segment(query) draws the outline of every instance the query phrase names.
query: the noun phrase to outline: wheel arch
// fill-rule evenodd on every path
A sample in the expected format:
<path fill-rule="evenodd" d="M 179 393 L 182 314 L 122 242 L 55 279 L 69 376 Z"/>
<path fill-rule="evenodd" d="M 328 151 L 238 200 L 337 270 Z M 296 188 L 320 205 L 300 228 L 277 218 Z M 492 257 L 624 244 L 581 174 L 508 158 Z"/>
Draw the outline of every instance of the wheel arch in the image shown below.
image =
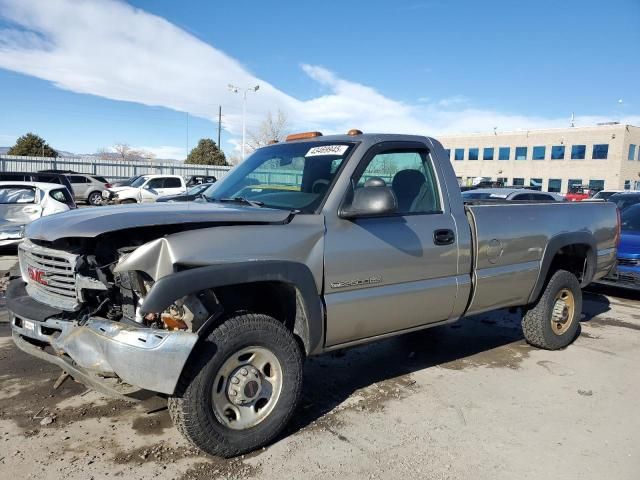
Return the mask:
<path fill-rule="evenodd" d="M 595 273 L 597 261 L 596 257 L 597 245 L 591 233 L 587 232 L 573 232 L 560 234 L 551 238 L 546 247 L 542 257 L 538 277 L 529 299 L 529 303 L 533 303 L 538 299 L 551 276 L 559 269 L 563 269 L 575 274 L 582 288 L 591 282 Z"/>
<path fill-rule="evenodd" d="M 146 297 L 141 307 L 142 314 L 163 311 L 177 299 L 189 294 L 205 290 L 213 290 L 220 298 L 222 306 L 229 310 L 252 309 L 257 313 L 265 313 L 281 320 L 300 340 L 307 355 L 313 354 L 322 350 L 324 343 L 324 308 L 310 269 L 302 263 L 287 261 L 256 261 L 215 265 L 186 269 L 162 278 L 156 282 Z"/>

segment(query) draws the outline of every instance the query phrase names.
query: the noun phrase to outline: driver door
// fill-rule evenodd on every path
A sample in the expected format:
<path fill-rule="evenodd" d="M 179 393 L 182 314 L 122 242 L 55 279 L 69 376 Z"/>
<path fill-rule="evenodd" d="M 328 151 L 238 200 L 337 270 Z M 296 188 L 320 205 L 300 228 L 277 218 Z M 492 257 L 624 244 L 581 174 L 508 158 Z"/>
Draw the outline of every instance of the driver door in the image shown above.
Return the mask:
<path fill-rule="evenodd" d="M 352 177 L 352 189 L 363 188 L 366 180 L 375 177 L 383 180 L 394 193 L 398 202 L 398 212 L 383 217 L 328 220 L 325 247 L 325 280 L 324 289 L 327 312 L 326 345 L 333 346 L 418 327 L 426 324 L 448 320 L 452 314 L 458 291 L 458 261 L 457 228 L 449 208 L 448 200 L 443 193 L 429 152 L 425 145 L 409 143 L 415 147 L 396 146 L 408 142 L 395 142 L 389 146 L 382 144 L 372 148 L 364 157 Z"/>

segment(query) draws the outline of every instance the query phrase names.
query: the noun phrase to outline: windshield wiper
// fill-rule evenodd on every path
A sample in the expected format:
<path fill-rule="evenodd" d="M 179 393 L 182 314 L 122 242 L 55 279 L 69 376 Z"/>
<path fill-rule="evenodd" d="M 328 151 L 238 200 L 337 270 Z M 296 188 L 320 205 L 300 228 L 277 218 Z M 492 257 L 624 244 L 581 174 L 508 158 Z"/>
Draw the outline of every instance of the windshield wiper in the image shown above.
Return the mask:
<path fill-rule="evenodd" d="M 243 197 L 235 197 L 231 198 L 219 198 L 214 200 L 219 202 L 226 203 L 234 203 L 243 204 L 247 205 L 260 207 L 264 205 L 264 203 L 259 201 L 257 201 L 249 200 Z"/>

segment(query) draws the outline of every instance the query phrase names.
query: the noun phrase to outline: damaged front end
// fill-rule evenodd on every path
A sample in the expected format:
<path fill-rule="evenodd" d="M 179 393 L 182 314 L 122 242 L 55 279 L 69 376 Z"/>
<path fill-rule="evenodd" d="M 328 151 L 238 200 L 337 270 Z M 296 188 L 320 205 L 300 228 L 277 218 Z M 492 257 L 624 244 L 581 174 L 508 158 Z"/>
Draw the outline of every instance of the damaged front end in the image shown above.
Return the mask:
<path fill-rule="evenodd" d="M 21 278 L 13 279 L 7 291 L 7 306 L 11 316 L 14 342 L 22 350 L 57 365 L 74 378 L 92 388 L 107 393 L 136 398 L 144 390 L 165 394 L 173 394 L 184 366 L 199 337 L 198 332 L 214 317 L 218 307 L 214 294 L 206 291 L 188 295 L 174 301 L 162 312 L 143 312 L 140 307 L 155 281 L 147 274 L 139 271 L 120 271 L 116 268 L 140 245 L 127 245 L 126 234 L 116 238 L 66 240 L 53 245 L 45 242 L 25 240 L 19 247 Z"/>

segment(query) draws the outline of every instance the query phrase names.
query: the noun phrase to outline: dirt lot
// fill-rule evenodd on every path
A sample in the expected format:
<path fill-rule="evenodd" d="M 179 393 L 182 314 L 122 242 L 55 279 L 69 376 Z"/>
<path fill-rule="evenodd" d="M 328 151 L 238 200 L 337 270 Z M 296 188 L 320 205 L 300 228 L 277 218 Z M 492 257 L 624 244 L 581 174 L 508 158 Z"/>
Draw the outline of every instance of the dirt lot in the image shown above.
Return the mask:
<path fill-rule="evenodd" d="M 640 471 L 640 415 L 636 409 L 640 392 L 640 296 L 600 288 L 586 295 L 582 333 L 573 346 L 561 352 L 532 350 L 522 339 L 517 315 L 504 312 L 471 318 L 456 324 L 311 359 L 306 365 L 305 394 L 294 422 L 274 445 L 247 456 L 228 461 L 208 458 L 191 449 L 173 428 L 163 402 L 158 399 L 139 404 L 104 398 L 69 380 L 58 390 L 51 389 L 60 370 L 20 352 L 13 346 L 4 308 L 0 309 L 0 479 L 178 478 L 183 479 L 242 478 L 340 478 L 511 479 L 515 478 L 594 479 L 637 479 Z M 0 258 L 0 269 L 6 269 L 12 258 Z"/>

